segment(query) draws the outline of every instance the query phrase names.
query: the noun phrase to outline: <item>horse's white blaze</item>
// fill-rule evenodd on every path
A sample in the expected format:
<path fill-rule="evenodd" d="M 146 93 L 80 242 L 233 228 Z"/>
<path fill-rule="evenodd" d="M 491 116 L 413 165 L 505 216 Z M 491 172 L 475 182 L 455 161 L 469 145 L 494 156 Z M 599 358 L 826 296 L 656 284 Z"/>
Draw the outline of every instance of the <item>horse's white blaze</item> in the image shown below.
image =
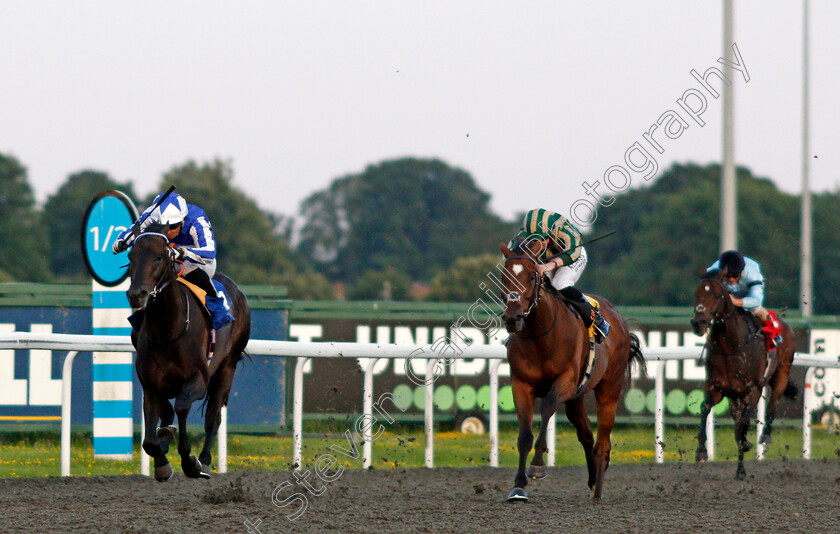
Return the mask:
<path fill-rule="evenodd" d="M 704 288 L 706 292 L 712 291 L 711 290 L 709 285 L 705 285 Z"/>
<path fill-rule="evenodd" d="M 520 264 L 516 264 L 512 266 L 512 270 L 515 275 L 517 275 L 521 273 L 523 271 L 524 267 Z"/>

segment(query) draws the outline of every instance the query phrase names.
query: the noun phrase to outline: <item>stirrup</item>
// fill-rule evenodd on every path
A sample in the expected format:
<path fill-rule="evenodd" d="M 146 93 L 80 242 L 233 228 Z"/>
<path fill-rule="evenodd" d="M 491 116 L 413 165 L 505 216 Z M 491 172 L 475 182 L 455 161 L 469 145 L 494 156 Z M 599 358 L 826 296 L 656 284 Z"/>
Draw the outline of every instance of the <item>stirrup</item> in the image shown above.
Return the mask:
<path fill-rule="evenodd" d="M 609 333 L 611 328 L 610 324 L 606 321 L 599 312 L 596 316 L 594 323 L 595 340 L 598 344 L 602 343 Z"/>

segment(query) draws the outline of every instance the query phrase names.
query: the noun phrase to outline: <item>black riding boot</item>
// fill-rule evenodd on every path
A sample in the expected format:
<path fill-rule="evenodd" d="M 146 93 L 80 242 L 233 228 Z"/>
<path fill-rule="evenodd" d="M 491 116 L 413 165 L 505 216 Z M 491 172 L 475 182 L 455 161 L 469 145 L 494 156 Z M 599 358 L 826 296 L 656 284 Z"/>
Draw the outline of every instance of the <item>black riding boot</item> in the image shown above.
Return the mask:
<path fill-rule="evenodd" d="M 560 290 L 561 295 L 571 304 L 582 318 L 587 329 L 594 323 L 595 325 L 595 341 L 600 344 L 608 334 L 610 329 L 610 325 L 603 317 L 590 303 L 584 296 L 581 291 L 571 285 Z"/>
<path fill-rule="evenodd" d="M 195 269 L 183 276 L 185 279 L 205 291 L 210 297 L 217 297 L 217 291 L 208 274 L 201 269 Z"/>

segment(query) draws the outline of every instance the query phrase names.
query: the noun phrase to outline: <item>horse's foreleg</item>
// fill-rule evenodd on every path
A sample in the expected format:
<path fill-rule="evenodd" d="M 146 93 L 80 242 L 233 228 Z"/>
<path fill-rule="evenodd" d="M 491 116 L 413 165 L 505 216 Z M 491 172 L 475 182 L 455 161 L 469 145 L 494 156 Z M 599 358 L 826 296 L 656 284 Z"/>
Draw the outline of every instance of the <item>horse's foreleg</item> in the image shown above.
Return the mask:
<path fill-rule="evenodd" d="M 594 456 L 594 437 L 589 419 L 586 413 L 582 396 L 566 402 L 566 415 L 570 422 L 577 429 L 577 437 L 584 449 L 588 471 L 588 486 L 590 490 L 594 490 L 596 475 Z"/>
<path fill-rule="evenodd" d="M 228 365 L 221 368 L 212 376 L 208 390 L 208 402 L 205 414 L 205 439 L 203 447 L 199 457 L 201 464 L 209 469 L 211 465 L 212 458 L 211 449 L 213 441 L 217 434 L 221 419 L 221 410 L 228 396 L 232 384 L 235 367 Z"/>
<path fill-rule="evenodd" d="M 158 421 L 158 411 L 159 401 L 147 392 L 144 392 L 143 401 L 144 426 L 145 430 L 142 446 L 145 452 L 154 459 L 155 475 L 156 480 L 164 482 L 170 479 L 173 473 L 165 454 L 165 450 L 161 446 L 160 440 L 157 434 L 156 429 Z"/>
<path fill-rule="evenodd" d="M 174 410 L 178 417 L 179 429 L 178 451 L 181 457 L 183 471 L 189 478 L 209 478 L 209 468 L 204 468 L 196 458 L 190 455 L 191 447 L 187 430 L 187 419 L 192 403 L 204 397 L 207 390 L 205 380 L 202 374 L 197 374 L 189 381 L 183 391 L 176 397 Z"/>
<path fill-rule="evenodd" d="M 556 398 L 556 394 L 552 391 L 543 398 L 541 405 L 541 427 L 534 448 L 535 452 L 530 465 L 527 471 L 527 477 L 534 479 L 541 479 L 547 477 L 547 470 L 545 465 L 544 456 L 547 450 L 547 430 L 552 418 L 555 414 L 557 405 Z"/>
<path fill-rule="evenodd" d="M 707 421 L 713 407 L 722 400 L 722 394 L 716 390 L 707 386 L 705 391 L 704 400 L 701 406 L 700 419 L 700 425 L 697 438 L 698 442 L 698 446 L 696 453 L 695 461 L 700 462 L 708 461 L 708 456 L 706 444 L 707 440 L 707 435 L 706 431 Z"/>
<path fill-rule="evenodd" d="M 168 399 L 158 398 L 157 408 L 160 421 L 160 425 L 157 429 L 157 435 L 160 440 L 160 444 L 163 454 L 167 454 L 169 450 L 169 445 L 174 441 L 176 429 L 173 425 L 175 414 L 171 404 Z"/>
<path fill-rule="evenodd" d="M 525 469 L 527 457 L 531 450 L 533 443 L 533 436 L 531 428 L 533 418 L 534 400 L 534 392 L 532 386 L 513 378 L 512 383 L 513 394 L 519 425 L 519 436 L 517 442 L 519 454 L 519 462 L 513 490 L 508 495 L 508 501 L 527 501 L 528 497 L 524 489 L 527 484 L 527 478 Z"/>

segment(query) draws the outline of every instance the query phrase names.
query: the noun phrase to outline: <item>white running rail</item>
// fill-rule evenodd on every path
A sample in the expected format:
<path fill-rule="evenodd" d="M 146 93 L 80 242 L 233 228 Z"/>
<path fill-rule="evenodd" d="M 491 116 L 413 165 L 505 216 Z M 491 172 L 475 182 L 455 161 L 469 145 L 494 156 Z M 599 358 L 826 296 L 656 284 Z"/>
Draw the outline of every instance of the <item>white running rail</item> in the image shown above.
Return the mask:
<path fill-rule="evenodd" d="M 432 345 L 319 342 L 308 343 L 252 339 L 247 348 L 248 354 L 297 358 L 294 370 L 293 413 L 293 462 L 298 470 L 302 465 L 304 368 L 310 358 L 370 358 L 364 370 L 363 410 L 364 421 L 373 421 L 373 370 L 377 359 L 417 358 L 417 354 L 435 355 Z M 68 351 L 63 368 L 62 399 L 61 476 L 70 476 L 70 415 L 72 364 L 78 352 L 100 351 L 107 352 L 134 352 L 129 337 L 14 332 L 0 335 L 0 349 L 40 349 Z M 506 357 L 506 348 L 500 345 L 473 345 L 464 349 L 458 359 L 488 359 L 490 395 L 489 418 L 490 466 L 498 467 L 498 411 L 499 367 Z M 655 375 L 656 408 L 655 413 L 655 446 L 657 463 L 664 463 L 664 365 L 659 365 Z M 425 381 L 425 466 L 434 467 L 434 379 Z M 644 354 L 647 361 L 699 359 L 701 347 L 675 347 L 671 348 L 645 348 Z M 840 367 L 838 358 L 797 353 L 793 364 L 808 367 L 805 388 L 809 388 L 815 367 Z M 227 414 L 224 410 L 218 436 L 218 470 L 223 474 L 227 469 Z M 814 407 L 809 405 L 809 395 L 804 395 L 803 440 L 803 457 L 809 458 L 811 430 L 810 415 Z M 372 456 L 371 423 L 363 428 L 363 466 L 370 467 Z M 709 458 L 714 458 L 714 416 L 710 415 L 707 427 Z M 426 376 L 433 378 L 438 359 L 431 357 L 427 359 Z M 149 458 L 141 450 L 141 473 L 149 475 Z M 555 439 L 548 442 L 548 465 L 554 465 Z M 764 412 L 762 402 L 759 409 L 759 424 L 763 426 Z M 556 417 L 552 417 L 548 431 L 553 435 Z M 763 455 L 763 446 L 759 444 L 759 460 Z"/>

